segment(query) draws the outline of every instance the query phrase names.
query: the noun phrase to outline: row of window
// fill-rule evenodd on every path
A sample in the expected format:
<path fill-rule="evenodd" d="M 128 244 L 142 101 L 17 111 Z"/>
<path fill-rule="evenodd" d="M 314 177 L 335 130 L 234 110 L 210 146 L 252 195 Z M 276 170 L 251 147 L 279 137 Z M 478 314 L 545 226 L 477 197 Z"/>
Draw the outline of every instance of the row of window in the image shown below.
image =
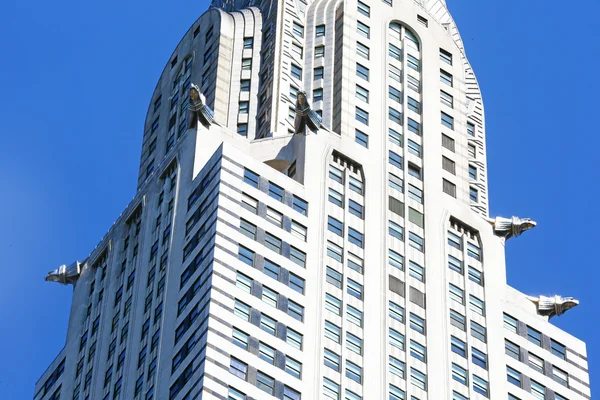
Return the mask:
<path fill-rule="evenodd" d="M 529 352 L 528 351 L 527 356 L 526 364 L 536 371 L 544 375 L 551 375 L 554 380 L 564 386 L 569 388 L 568 377 L 568 373 L 553 365 L 552 364 L 551 371 L 547 370 L 545 362 L 543 359 Z M 505 339 L 505 353 L 518 361 L 522 361 L 522 354 L 520 346 L 510 341 Z"/>
<path fill-rule="evenodd" d="M 256 373 L 256 377 L 255 386 L 269 395 L 275 395 L 275 378 L 272 377 L 259 370 Z M 233 375 L 245 381 L 248 381 L 248 364 L 245 363 L 237 358 L 231 357 L 230 362 L 229 372 Z M 301 396 L 299 392 L 285 385 L 284 388 L 284 399 L 288 400 L 300 400 Z M 246 395 L 234 388 L 230 387 L 229 390 L 229 399 L 238 400 L 242 400 L 246 399 Z"/>
<path fill-rule="evenodd" d="M 284 203 L 284 189 L 277 185 L 271 182 L 268 182 L 268 195 L 278 201 Z M 259 189 L 259 175 L 250 170 L 245 167 L 243 180 L 248 184 L 254 188 Z M 295 195 L 293 195 L 292 208 L 298 212 L 303 215 L 307 215 L 308 209 L 308 204 L 306 201 Z"/>
<path fill-rule="evenodd" d="M 534 344 L 539 347 L 543 347 L 542 344 L 542 333 L 526 325 L 525 328 L 528 341 Z M 504 316 L 504 325 L 505 329 L 517 334 L 521 334 L 522 333 L 519 328 L 518 320 L 510 315 L 505 313 Z M 566 360 L 566 348 L 567 347 L 556 341 L 551 339 L 550 342 L 550 349 L 551 353 L 561 359 Z"/>

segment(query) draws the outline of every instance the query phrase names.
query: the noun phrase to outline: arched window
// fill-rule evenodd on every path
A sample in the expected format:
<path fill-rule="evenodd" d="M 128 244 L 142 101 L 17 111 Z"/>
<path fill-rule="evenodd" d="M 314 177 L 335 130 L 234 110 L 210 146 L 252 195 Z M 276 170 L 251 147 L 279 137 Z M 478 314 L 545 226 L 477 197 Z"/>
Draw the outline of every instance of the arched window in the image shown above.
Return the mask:
<path fill-rule="evenodd" d="M 414 48 L 415 50 L 420 51 L 419 42 L 417 38 L 412 31 L 409 30 L 405 28 L 405 32 L 406 44 L 410 47 Z"/>
<path fill-rule="evenodd" d="M 392 38 L 399 40 L 401 40 L 401 33 L 402 27 L 400 24 L 393 22 L 391 22 L 389 28 L 389 33 Z"/>

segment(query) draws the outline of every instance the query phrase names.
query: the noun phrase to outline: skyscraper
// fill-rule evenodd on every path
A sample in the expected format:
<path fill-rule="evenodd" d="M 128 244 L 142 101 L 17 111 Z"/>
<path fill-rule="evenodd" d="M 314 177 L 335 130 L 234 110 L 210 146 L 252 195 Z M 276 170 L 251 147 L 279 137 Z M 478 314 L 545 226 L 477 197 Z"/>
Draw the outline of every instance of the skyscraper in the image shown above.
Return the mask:
<path fill-rule="evenodd" d="M 578 304 L 573 298 L 527 296 L 506 285 L 504 247 L 536 224 L 524 218 L 489 218 L 484 113 L 480 92 L 458 31 L 443 0 L 265 1 L 216 2 L 187 32 L 166 65 L 150 103 L 145 126 L 137 195 L 87 259 L 52 271 L 46 280 L 75 285 L 66 345 L 36 385 L 34 400 L 183 399 L 331 399 L 364 400 L 591 399 L 585 344 L 550 324 L 548 319 Z"/>

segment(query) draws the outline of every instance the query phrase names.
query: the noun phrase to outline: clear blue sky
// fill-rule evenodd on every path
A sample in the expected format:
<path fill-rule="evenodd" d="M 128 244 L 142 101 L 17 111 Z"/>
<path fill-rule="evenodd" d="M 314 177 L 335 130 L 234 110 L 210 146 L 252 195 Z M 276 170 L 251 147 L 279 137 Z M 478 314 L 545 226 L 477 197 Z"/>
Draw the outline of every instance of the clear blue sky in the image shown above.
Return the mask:
<path fill-rule="evenodd" d="M 0 14 L 0 92 L 0 271 L 0 400 L 31 399 L 35 381 L 64 345 L 72 288 L 44 282 L 45 274 L 59 265 L 85 258 L 134 196 L 144 117 L 151 94 L 162 69 L 184 32 L 207 7 L 207 1 L 76 1 L 4 0 Z M 598 258 L 592 255 L 598 248 L 599 157 L 600 138 L 598 134 L 600 37 L 597 20 L 600 10 L 599 0 L 560 1 L 554 0 L 447 0 L 465 41 L 468 55 L 482 87 L 486 110 L 491 212 L 495 215 L 532 217 L 540 223 L 536 229 L 508 242 L 507 255 L 509 283 L 525 293 L 570 295 L 580 299 L 582 305 L 552 322 L 587 342 L 592 374 L 597 371 L 600 355 L 599 341 Z"/>

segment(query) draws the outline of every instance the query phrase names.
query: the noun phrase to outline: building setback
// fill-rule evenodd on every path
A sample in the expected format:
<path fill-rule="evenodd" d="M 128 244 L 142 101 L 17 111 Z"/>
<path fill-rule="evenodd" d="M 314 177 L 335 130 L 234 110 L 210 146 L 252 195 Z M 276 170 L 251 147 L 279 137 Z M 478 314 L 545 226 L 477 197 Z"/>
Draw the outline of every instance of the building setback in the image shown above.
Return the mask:
<path fill-rule="evenodd" d="M 46 280 L 75 285 L 65 347 L 36 384 L 34 400 L 200 399 L 471 400 L 582 400 L 591 398 L 585 344 L 547 321 L 578 303 L 570 298 L 529 297 L 506 285 L 505 245 L 536 224 L 524 218 L 489 218 L 484 112 L 481 94 L 455 24 L 443 0 L 284 0 L 214 2 L 186 33 L 166 65 L 151 99 L 145 125 L 137 195 L 86 260 L 51 272 Z"/>

